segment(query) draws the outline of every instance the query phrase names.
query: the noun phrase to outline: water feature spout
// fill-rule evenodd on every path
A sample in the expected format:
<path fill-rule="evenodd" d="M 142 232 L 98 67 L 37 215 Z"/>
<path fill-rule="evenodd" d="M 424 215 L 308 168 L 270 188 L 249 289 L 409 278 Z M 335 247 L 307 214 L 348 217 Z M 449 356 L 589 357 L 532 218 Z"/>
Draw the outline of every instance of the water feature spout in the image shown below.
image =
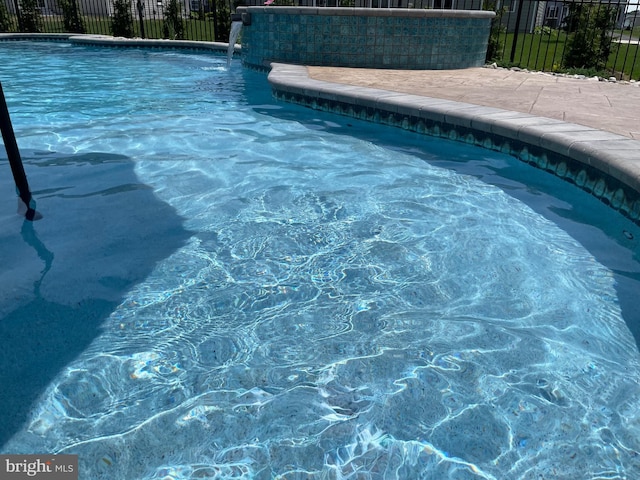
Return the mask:
<path fill-rule="evenodd" d="M 227 67 L 230 67 L 231 61 L 232 60 L 236 42 L 240 34 L 244 22 L 241 14 L 232 14 L 231 17 L 232 22 L 230 31 L 228 47 L 227 52 Z"/>

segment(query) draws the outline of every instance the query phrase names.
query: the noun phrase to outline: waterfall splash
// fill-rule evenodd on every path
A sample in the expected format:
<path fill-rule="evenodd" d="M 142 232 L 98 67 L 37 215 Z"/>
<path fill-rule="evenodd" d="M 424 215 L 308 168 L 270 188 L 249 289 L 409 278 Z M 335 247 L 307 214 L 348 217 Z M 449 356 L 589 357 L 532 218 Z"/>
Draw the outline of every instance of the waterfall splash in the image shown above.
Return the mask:
<path fill-rule="evenodd" d="M 242 21 L 232 21 L 230 32 L 228 47 L 227 54 L 227 67 L 230 67 L 231 61 L 233 57 L 234 50 L 235 44 L 238 38 L 241 31 L 243 25 Z"/>

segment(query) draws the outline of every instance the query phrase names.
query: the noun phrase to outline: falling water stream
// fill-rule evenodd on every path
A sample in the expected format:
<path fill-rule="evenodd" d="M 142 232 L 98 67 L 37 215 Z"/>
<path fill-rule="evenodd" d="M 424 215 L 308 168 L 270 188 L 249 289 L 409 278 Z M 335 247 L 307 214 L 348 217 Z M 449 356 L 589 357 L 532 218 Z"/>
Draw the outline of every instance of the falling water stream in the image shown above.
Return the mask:
<path fill-rule="evenodd" d="M 230 31 L 229 42 L 227 52 L 227 67 L 231 66 L 232 57 L 233 59 L 234 48 L 243 26 L 242 21 L 233 21 L 231 27 Z"/>

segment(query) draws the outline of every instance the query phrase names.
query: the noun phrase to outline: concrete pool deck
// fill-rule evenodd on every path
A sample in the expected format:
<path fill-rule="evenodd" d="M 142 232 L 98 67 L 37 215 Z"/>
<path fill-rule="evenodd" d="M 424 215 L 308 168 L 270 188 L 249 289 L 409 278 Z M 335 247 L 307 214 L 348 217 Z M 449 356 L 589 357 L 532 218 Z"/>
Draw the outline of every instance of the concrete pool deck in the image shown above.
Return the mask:
<path fill-rule="evenodd" d="M 609 82 L 503 69 L 475 68 L 460 70 L 405 71 L 303 66 L 273 63 L 269 78 L 274 93 L 278 98 L 312 107 L 425 133 L 467 142 L 508 153 L 568 180 L 593 194 L 638 223 L 640 219 L 640 84 Z"/>
<path fill-rule="evenodd" d="M 500 68 L 472 68 L 460 70 L 402 71 L 323 67 L 308 67 L 309 78 L 335 83 L 386 90 L 428 97 L 452 100 L 482 106 L 494 107 L 583 125 L 640 140 L 640 82 L 630 84 L 566 77 L 537 72 L 514 71 Z"/>

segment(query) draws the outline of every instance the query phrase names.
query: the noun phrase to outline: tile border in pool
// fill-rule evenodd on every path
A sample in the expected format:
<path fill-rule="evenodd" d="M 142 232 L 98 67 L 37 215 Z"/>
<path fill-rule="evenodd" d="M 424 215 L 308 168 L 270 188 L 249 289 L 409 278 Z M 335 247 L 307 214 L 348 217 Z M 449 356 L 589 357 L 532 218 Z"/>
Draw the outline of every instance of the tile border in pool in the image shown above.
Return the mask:
<path fill-rule="evenodd" d="M 509 154 L 534 166 L 549 172 L 585 190 L 640 225 L 640 141 L 578 124 L 518 112 L 448 100 L 316 80 L 309 77 L 307 67 L 273 62 L 268 77 L 274 95 L 277 99 L 302 105 L 319 110 L 327 111 L 430 135 L 460 141 Z"/>
<path fill-rule="evenodd" d="M 142 39 L 140 38 L 132 39 L 121 37 L 115 37 L 107 35 L 60 33 L 43 34 L 39 33 L 0 33 L 0 41 L 12 41 L 27 40 L 44 41 L 61 41 L 79 44 L 113 47 L 133 47 L 178 49 L 207 50 L 212 51 L 227 52 L 228 47 L 228 43 L 184 40 L 152 39 Z M 234 48 L 234 54 L 238 56 L 241 51 L 241 47 L 237 44 Z"/>

